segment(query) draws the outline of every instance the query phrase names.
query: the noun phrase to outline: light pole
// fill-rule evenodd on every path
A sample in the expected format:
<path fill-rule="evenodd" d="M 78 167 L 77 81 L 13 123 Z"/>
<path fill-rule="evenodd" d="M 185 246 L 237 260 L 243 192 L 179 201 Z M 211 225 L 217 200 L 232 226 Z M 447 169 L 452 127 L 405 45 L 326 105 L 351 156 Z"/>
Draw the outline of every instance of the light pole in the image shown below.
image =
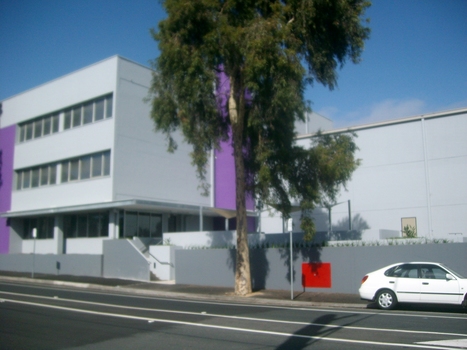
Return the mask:
<path fill-rule="evenodd" d="M 293 239 L 292 235 L 293 227 L 293 219 L 291 218 L 290 217 L 287 221 L 287 226 L 290 236 L 290 273 L 291 293 L 291 300 L 295 299 L 294 298 L 293 293 L 293 285 L 294 281 L 293 276 Z"/>
<path fill-rule="evenodd" d="M 35 262 L 35 256 L 36 244 L 37 232 L 37 228 L 33 228 L 32 232 L 33 240 L 33 259 L 32 270 L 32 274 L 31 278 L 34 278 Z"/>

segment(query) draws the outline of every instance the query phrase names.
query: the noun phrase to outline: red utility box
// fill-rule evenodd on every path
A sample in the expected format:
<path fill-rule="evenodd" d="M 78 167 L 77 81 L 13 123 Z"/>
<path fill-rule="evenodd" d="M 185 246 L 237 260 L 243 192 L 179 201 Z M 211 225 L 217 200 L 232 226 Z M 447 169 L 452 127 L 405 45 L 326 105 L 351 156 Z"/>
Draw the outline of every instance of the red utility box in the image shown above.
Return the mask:
<path fill-rule="evenodd" d="M 305 289 L 306 287 L 313 288 L 331 288 L 331 263 L 315 262 L 311 263 L 302 263 L 302 285 Z"/>

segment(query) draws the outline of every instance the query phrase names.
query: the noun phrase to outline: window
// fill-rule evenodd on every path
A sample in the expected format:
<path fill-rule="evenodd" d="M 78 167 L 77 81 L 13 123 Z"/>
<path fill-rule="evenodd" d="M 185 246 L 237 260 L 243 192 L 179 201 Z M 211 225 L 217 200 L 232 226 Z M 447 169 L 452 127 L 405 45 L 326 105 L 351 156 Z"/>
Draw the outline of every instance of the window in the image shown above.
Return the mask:
<path fill-rule="evenodd" d="M 90 155 L 88 155 L 73 159 L 63 161 L 62 164 L 61 183 L 72 181 L 84 180 L 86 179 L 110 175 L 110 151 L 106 151 Z"/>
<path fill-rule="evenodd" d="M 64 115 L 64 130 L 92 123 L 103 119 L 112 117 L 113 109 L 112 110 L 113 99 L 113 95 L 112 94 L 85 102 L 65 110 Z"/>
<path fill-rule="evenodd" d="M 71 160 L 70 163 L 69 168 L 70 166 L 69 179 L 70 181 L 74 181 L 79 179 L 79 159 L 73 159 L 75 160 Z"/>
<path fill-rule="evenodd" d="M 129 211 L 124 213 L 124 229 L 122 237 L 131 237 L 135 236 L 140 237 L 162 237 L 162 219 L 161 215 L 147 213 L 137 212 L 131 212 Z"/>
<path fill-rule="evenodd" d="M 81 125 L 81 106 L 78 106 L 73 108 L 72 117 L 72 127 L 76 127 Z"/>
<path fill-rule="evenodd" d="M 24 239 L 33 239 L 32 232 L 34 228 L 37 229 L 37 239 L 53 239 L 54 233 L 54 217 L 39 217 L 37 218 L 31 218 L 23 220 L 23 235 Z"/>
<path fill-rule="evenodd" d="M 48 184 L 48 180 L 49 174 L 48 175 L 49 170 L 47 166 L 40 168 L 40 185 L 43 186 Z"/>
<path fill-rule="evenodd" d="M 102 237 L 108 237 L 109 213 L 105 211 L 102 212 L 96 212 L 80 214 L 66 215 L 64 217 L 64 231 L 65 237 L 70 238 Z"/>
<path fill-rule="evenodd" d="M 71 126 L 71 109 L 67 109 L 69 110 L 65 110 L 64 115 L 64 128 L 65 130 L 70 128 Z"/>
<path fill-rule="evenodd" d="M 31 187 L 38 187 L 39 185 L 39 177 L 40 169 L 38 168 L 34 168 L 31 173 L 32 174 L 31 179 Z"/>
<path fill-rule="evenodd" d="M 413 278 L 418 278 L 418 265 L 414 264 L 402 264 L 404 265 L 399 265 L 394 267 L 390 269 L 385 272 L 385 275 L 389 277 Z"/>
<path fill-rule="evenodd" d="M 96 155 L 93 155 L 92 158 L 92 176 L 94 177 L 103 175 L 102 174 L 102 158 L 100 154 Z"/>
<path fill-rule="evenodd" d="M 448 273 L 447 271 L 438 266 L 434 265 L 421 265 L 420 272 L 421 270 L 421 278 L 430 279 L 441 279 L 445 280 Z"/>
<path fill-rule="evenodd" d="M 43 120 L 42 118 L 37 120 L 34 123 L 34 138 L 37 138 L 42 137 L 42 128 Z"/>
<path fill-rule="evenodd" d="M 23 174 L 22 180 L 23 186 L 23 188 L 29 188 L 30 186 L 30 170 L 26 170 Z"/>
<path fill-rule="evenodd" d="M 95 122 L 104 119 L 111 118 L 113 113 L 113 95 L 111 94 L 105 96 L 72 106 L 57 112 L 44 116 L 19 124 L 19 142 L 23 142 L 59 132 L 59 125 L 60 115 L 63 114 L 63 129 L 66 130 Z"/>
<path fill-rule="evenodd" d="M 112 109 L 113 99 L 112 95 L 110 95 L 105 98 L 106 102 L 106 111 L 105 115 L 107 119 L 108 118 L 112 117 Z"/>
<path fill-rule="evenodd" d="M 91 102 L 89 102 L 84 105 L 84 106 L 83 124 L 85 124 L 92 123 L 93 113 L 93 103 Z"/>
<path fill-rule="evenodd" d="M 95 119 L 96 121 L 101 120 L 103 119 L 104 115 L 104 98 L 103 98 L 96 100 L 96 110 Z"/>
<path fill-rule="evenodd" d="M 44 186 L 52 185 L 56 185 L 56 164 L 43 165 L 43 166 L 20 170 L 16 171 L 16 189 L 19 190 Z"/>
<path fill-rule="evenodd" d="M 86 156 L 81 158 L 81 164 L 80 175 L 80 179 L 86 179 L 90 178 L 91 172 L 90 174 L 91 168 L 91 158 L 90 156 Z"/>
<path fill-rule="evenodd" d="M 49 134 L 51 133 L 52 119 L 53 118 L 45 118 L 43 122 L 43 134 L 44 136 Z"/>
<path fill-rule="evenodd" d="M 55 112 L 55 114 L 48 115 L 23 123 L 19 125 L 19 142 L 22 142 L 38 138 L 49 135 L 49 134 L 58 132 L 59 114 Z"/>
<path fill-rule="evenodd" d="M 105 151 L 94 154 L 68 160 L 62 161 L 60 177 L 62 183 L 66 183 L 72 181 L 84 180 L 96 177 L 110 176 L 110 151 Z M 57 181 L 57 163 L 52 163 L 31 168 L 16 170 L 16 189 L 20 190 L 45 186 L 55 185 Z"/>
<path fill-rule="evenodd" d="M 26 140 L 28 140 L 32 139 L 33 133 L 33 125 L 32 123 L 28 123 L 26 126 Z"/>

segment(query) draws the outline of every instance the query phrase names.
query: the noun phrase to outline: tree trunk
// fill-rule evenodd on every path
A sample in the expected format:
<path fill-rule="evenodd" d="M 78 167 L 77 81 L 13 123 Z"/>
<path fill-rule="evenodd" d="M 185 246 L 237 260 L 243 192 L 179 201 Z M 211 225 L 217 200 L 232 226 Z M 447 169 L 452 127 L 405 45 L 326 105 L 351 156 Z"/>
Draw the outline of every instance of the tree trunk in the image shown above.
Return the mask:
<path fill-rule="evenodd" d="M 235 294 L 240 295 L 246 295 L 252 293 L 248 241 L 247 228 L 245 172 L 243 153 L 243 138 L 244 116 L 244 110 L 243 105 L 244 101 L 244 97 L 235 84 L 238 82 L 231 78 L 230 83 L 229 110 L 229 114 L 232 127 L 232 132 L 236 179 L 236 209 L 237 231 L 236 271 L 235 278 Z"/>

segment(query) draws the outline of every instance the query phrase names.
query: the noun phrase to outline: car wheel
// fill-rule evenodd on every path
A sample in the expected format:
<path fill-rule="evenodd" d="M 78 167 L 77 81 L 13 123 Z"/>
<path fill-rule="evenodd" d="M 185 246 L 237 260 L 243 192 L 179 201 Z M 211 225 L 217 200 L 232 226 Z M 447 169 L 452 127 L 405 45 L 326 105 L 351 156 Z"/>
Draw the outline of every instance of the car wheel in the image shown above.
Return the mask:
<path fill-rule="evenodd" d="M 383 290 L 379 292 L 378 292 L 376 300 L 379 308 L 381 309 L 388 310 L 394 309 L 397 303 L 397 299 L 395 295 L 392 291 L 388 290 Z"/>

